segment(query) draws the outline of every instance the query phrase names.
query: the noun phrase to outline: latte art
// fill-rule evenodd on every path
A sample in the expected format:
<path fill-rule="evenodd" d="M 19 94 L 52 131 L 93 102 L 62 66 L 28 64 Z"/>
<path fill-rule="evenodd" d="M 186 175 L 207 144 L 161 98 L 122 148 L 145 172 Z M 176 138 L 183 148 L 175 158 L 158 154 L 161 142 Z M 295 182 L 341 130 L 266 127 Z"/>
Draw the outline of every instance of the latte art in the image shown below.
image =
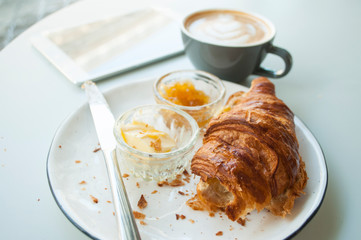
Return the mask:
<path fill-rule="evenodd" d="M 190 34 L 197 38 L 207 42 L 218 44 L 233 45 L 237 46 L 260 42 L 268 36 L 269 32 L 267 25 L 261 20 L 249 15 L 234 11 L 209 11 L 191 16 L 188 20 L 185 25 Z"/>

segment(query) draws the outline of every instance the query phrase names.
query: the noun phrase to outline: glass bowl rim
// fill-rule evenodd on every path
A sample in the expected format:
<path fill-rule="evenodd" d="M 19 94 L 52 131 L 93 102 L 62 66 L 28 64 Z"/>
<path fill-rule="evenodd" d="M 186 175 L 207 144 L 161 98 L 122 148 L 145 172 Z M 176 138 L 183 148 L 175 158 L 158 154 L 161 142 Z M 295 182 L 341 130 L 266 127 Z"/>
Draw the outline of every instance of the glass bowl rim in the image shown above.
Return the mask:
<path fill-rule="evenodd" d="M 116 140 L 119 145 L 127 150 L 132 153 L 145 158 L 153 158 L 150 162 L 162 161 L 166 161 L 161 158 L 167 158 L 176 156 L 180 154 L 188 152 L 195 144 L 198 138 L 199 134 L 199 128 L 197 123 L 193 117 L 187 113 L 175 107 L 161 104 L 150 104 L 146 105 L 143 105 L 135 107 L 124 112 L 116 119 L 113 129 L 113 133 Z M 165 109 L 170 110 L 184 117 L 189 123 L 193 131 L 190 141 L 184 146 L 176 149 L 169 152 L 161 153 L 150 153 L 138 150 L 130 146 L 124 141 L 123 137 L 119 133 L 120 131 L 116 129 L 117 123 L 121 120 L 128 115 L 141 109 L 145 109 L 146 108 L 150 108 Z M 173 159 L 168 159 L 171 160 Z"/>
<path fill-rule="evenodd" d="M 220 102 L 224 99 L 226 92 L 225 86 L 224 85 L 221 79 L 214 75 L 210 73 L 204 71 L 198 70 L 189 70 L 185 69 L 187 70 L 179 70 L 173 71 L 163 75 L 157 79 L 153 85 L 153 91 L 156 97 L 167 104 L 187 111 L 198 110 L 214 105 Z M 218 97 L 213 101 L 209 103 L 203 105 L 197 106 L 185 106 L 176 104 L 166 99 L 160 94 L 158 90 L 158 86 L 163 79 L 168 76 L 175 73 L 181 73 L 183 72 L 190 73 L 194 73 L 208 77 L 210 79 L 214 80 L 220 87 L 220 93 Z"/>

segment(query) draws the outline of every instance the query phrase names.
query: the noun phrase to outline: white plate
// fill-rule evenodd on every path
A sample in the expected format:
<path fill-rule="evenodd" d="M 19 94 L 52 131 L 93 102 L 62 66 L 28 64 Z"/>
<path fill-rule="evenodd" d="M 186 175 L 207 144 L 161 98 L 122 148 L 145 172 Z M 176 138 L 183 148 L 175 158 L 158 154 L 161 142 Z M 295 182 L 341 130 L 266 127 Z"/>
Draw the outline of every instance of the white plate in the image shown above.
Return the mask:
<path fill-rule="evenodd" d="M 230 220 L 223 214 L 217 214 L 211 218 L 208 213 L 203 211 L 194 211 L 184 204 L 194 193 L 198 178 L 192 179 L 190 183 L 180 187 L 158 187 L 155 182 L 147 182 L 130 177 L 124 179 L 127 190 L 133 210 L 141 212 L 147 215 L 144 221 L 147 225 L 140 225 L 137 220 L 142 239 L 218 239 L 217 232 L 222 230 L 224 239 L 284 239 L 294 235 L 312 218 L 319 208 L 323 200 L 327 185 L 327 169 L 323 153 L 318 143 L 312 134 L 299 119 L 295 116 L 296 131 L 300 146 L 300 153 L 305 162 L 309 180 L 305 190 L 306 194 L 296 200 L 292 214 L 284 218 L 274 216 L 267 211 L 253 212 L 247 217 L 249 220 L 244 227 Z M 99 146 L 88 104 L 84 104 L 64 121 L 57 131 L 50 148 L 47 163 L 48 178 L 51 190 L 58 205 L 69 220 L 84 233 L 94 239 L 116 239 L 116 227 L 112 204 L 108 202 L 112 200 L 108 183 L 104 161 L 101 151 L 93 152 Z M 153 79 L 145 81 L 137 82 L 117 87 L 104 93 L 115 116 L 119 115 L 124 111 L 139 105 L 154 103 L 152 89 Z M 239 90 L 249 90 L 245 87 L 229 82 L 225 82 L 228 95 Z M 145 197 L 149 205 L 142 211 L 137 207 L 137 203 L 142 193 Z M 176 220 L 176 214 L 185 215 L 187 219 L 181 220 Z M 99 200 L 97 204 L 92 201 L 90 194 Z M 178 190 L 190 195 L 179 195 Z M 87 184 L 79 184 L 83 180 Z M 152 194 L 155 189 L 159 192 Z M 135 186 L 138 181 L 140 187 Z M 78 159 L 81 163 L 75 163 Z"/>

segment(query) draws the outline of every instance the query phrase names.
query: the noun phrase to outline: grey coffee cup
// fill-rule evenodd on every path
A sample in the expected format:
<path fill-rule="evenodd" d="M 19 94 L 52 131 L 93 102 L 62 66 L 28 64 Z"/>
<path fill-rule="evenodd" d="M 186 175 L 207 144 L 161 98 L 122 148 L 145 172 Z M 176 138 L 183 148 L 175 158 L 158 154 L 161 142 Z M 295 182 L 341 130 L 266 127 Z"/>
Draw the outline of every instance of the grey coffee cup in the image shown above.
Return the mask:
<path fill-rule="evenodd" d="M 273 78 L 279 78 L 285 76 L 290 70 L 292 66 L 292 57 L 288 51 L 272 44 L 276 31 L 274 25 L 268 20 L 258 15 L 234 10 L 214 9 L 210 10 L 201 10 L 188 15 L 184 19 L 182 25 L 182 38 L 186 54 L 192 63 L 197 69 L 209 72 L 225 80 L 236 82 L 240 82 L 247 78 L 251 74 Z M 206 18 L 210 14 L 224 14 L 225 17 L 228 14 L 233 14 L 237 17 L 243 18 L 244 17 L 259 22 L 264 30 L 262 38 L 246 43 L 235 40 L 224 41 L 223 39 L 215 41 L 204 36 L 203 32 L 209 35 L 204 29 L 210 26 L 200 27 L 203 21 L 202 17 Z M 265 69 L 261 65 L 267 54 L 273 54 L 278 56 L 284 61 L 285 65 L 284 69 L 278 70 Z M 236 24 L 231 23 L 224 25 L 226 29 Z M 246 38 L 241 36 L 239 37 L 242 41 Z M 200 23 L 194 24 L 200 18 Z M 197 31 L 202 31 L 202 35 Z M 246 39 L 253 39 L 251 37 Z M 222 38 L 222 34 L 219 36 Z"/>

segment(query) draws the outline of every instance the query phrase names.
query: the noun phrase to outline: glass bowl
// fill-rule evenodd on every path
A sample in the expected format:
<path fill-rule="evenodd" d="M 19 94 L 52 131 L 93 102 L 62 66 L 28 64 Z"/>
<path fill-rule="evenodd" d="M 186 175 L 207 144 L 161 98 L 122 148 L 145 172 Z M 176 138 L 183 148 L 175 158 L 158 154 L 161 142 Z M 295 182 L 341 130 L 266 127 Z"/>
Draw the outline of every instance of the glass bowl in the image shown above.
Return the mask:
<path fill-rule="evenodd" d="M 160 77 L 155 83 L 153 87 L 156 102 L 160 104 L 164 104 L 176 107 L 190 114 L 197 122 L 200 128 L 205 127 L 212 117 L 218 113 L 222 106 L 225 96 L 225 88 L 222 81 L 216 76 L 206 72 L 197 70 L 182 70 L 178 71 L 174 71 Z M 195 88 L 196 94 L 200 91 L 208 97 L 208 101 L 203 104 L 195 106 L 187 106 L 179 103 L 175 103 L 175 101 L 170 99 L 167 95 L 169 93 L 169 89 L 174 87 L 176 83 L 183 83 L 186 82 L 191 83 L 191 87 Z M 185 91 L 184 92 L 185 97 L 191 97 L 192 93 Z"/>
<path fill-rule="evenodd" d="M 176 175 L 181 174 L 188 165 L 194 154 L 195 149 L 194 147 L 197 141 L 199 133 L 199 129 L 195 120 L 187 113 L 171 106 L 155 104 L 137 107 L 126 112 L 116 120 L 114 128 L 114 133 L 117 143 L 116 154 L 117 152 L 118 161 L 122 161 L 122 165 L 126 167 L 129 172 L 137 177 L 140 177 L 146 180 L 153 180 L 160 181 L 173 179 Z M 172 139 L 172 148 L 166 152 L 159 151 L 162 147 L 157 149 L 153 143 L 157 141 L 154 135 L 154 131 L 166 135 Z M 135 134 L 144 134 L 136 137 L 129 138 L 129 133 L 133 134 L 134 125 L 139 126 L 141 125 L 144 129 L 140 131 L 136 130 Z M 154 148 L 154 152 L 148 151 L 150 145 L 151 150 Z M 147 144 L 146 140 L 150 140 L 149 147 Z M 161 144 L 166 145 L 163 138 Z M 146 150 L 140 148 L 140 146 L 146 147 Z M 132 144 L 129 143 L 132 139 Z"/>

